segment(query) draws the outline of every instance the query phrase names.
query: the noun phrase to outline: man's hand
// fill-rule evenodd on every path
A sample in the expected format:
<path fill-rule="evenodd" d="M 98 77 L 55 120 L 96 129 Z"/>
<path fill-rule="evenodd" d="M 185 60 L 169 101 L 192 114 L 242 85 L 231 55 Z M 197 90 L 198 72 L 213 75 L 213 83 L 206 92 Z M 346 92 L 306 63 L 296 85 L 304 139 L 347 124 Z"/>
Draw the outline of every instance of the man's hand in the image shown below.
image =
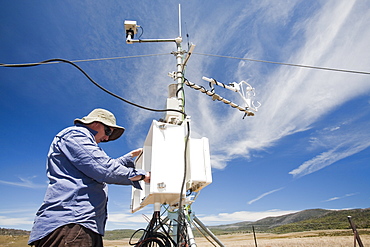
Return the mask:
<path fill-rule="evenodd" d="M 129 180 L 133 181 L 138 181 L 142 180 L 146 183 L 150 183 L 151 172 L 150 174 L 150 172 L 147 172 L 144 179 L 142 179 L 142 175 L 139 175 L 134 177 Z"/>
<path fill-rule="evenodd" d="M 151 175 L 151 173 L 149 172 L 147 172 L 145 178 L 142 180 L 146 183 L 150 183 Z"/>
<path fill-rule="evenodd" d="M 134 150 L 129 153 L 132 157 L 136 157 L 140 155 L 142 153 L 143 149 L 141 148 L 137 148 L 139 149 Z"/>

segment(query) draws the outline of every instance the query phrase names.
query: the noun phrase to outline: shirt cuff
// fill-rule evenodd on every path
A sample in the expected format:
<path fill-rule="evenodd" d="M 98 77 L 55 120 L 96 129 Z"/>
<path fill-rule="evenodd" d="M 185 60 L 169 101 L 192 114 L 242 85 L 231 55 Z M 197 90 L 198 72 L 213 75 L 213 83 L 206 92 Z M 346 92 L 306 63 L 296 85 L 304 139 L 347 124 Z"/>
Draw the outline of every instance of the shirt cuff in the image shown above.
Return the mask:
<path fill-rule="evenodd" d="M 132 181 L 133 187 L 137 189 L 142 190 L 142 188 L 139 181 Z"/>

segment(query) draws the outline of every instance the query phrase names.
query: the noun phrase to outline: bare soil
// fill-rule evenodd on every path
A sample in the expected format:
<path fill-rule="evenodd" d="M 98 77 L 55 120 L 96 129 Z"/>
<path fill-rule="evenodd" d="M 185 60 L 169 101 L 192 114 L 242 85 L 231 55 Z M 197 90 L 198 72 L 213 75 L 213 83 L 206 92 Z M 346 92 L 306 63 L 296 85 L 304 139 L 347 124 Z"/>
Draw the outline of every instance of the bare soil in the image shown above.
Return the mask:
<path fill-rule="evenodd" d="M 330 231 L 314 231 L 280 234 L 256 233 L 257 247 L 336 247 L 345 247 L 354 246 L 354 239 L 351 230 L 332 230 Z M 227 247 L 255 247 L 255 241 L 252 233 L 246 234 L 234 234 L 217 236 L 220 241 Z M 120 240 L 104 240 L 104 247 L 129 247 L 129 239 L 124 239 Z M 370 229 L 358 231 L 360 232 L 360 237 L 364 246 L 369 246 L 370 242 Z M 197 247 L 207 247 L 220 246 L 215 243 L 214 245 L 204 238 L 196 238 L 195 242 Z M 347 236 L 336 236 L 345 234 Z M 355 246 L 358 246 L 357 242 Z"/>
<path fill-rule="evenodd" d="M 311 231 L 294 233 L 280 234 L 256 233 L 257 246 L 260 247 L 339 247 L 347 247 L 354 246 L 354 239 L 351 230 L 333 230 L 327 231 Z M 217 236 L 220 241 L 227 247 L 256 247 L 252 232 L 245 234 L 234 234 Z M 27 246 L 28 236 L 25 235 L 21 236 L 0 235 L 0 247 L 16 247 Z M 129 239 L 123 239 L 119 240 L 104 240 L 104 247 L 127 247 L 131 246 L 129 243 Z M 370 229 L 363 230 L 359 230 L 361 240 L 364 246 L 370 246 Z M 195 241 L 197 247 L 208 247 L 219 246 L 215 243 L 214 245 L 206 239 L 202 237 L 203 238 L 196 238 Z"/>

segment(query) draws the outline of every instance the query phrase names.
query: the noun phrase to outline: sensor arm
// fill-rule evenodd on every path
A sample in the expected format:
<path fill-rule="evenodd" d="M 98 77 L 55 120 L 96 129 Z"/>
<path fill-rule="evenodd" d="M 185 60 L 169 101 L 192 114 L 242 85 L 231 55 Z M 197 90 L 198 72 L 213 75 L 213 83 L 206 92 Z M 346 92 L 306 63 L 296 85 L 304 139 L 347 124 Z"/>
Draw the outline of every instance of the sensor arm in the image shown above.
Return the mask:
<path fill-rule="evenodd" d="M 212 84 L 213 84 L 223 87 L 232 91 L 236 92 L 240 91 L 240 87 L 236 84 L 232 84 L 232 86 L 227 85 L 223 83 L 219 82 L 212 78 L 208 78 L 203 76 L 202 79 L 211 83 Z"/>
<path fill-rule="evenodd" d="M 222 102 L 226 104 L 228 104 L 232 107 L 237 109 L 245 113 L 246 116 L 254 116 L 254 113 L 248 110 L 249 108 L 238 105 L 226 99 L 215 93 L 205 89 L 204 87 L 197 85 L 185 79 L 184 83 L 188 86 L 203 93 L 207 94 L 207 95 L 212 97 L 213 100 L 217 100 Z"/>
<path fill-rule="evenodd" d="M 245 81 L 242 81 L 239 83 L 234 82 L 227 85 L 223 83 L 219 82 L 212 78 L 202 77 L 203 80 L 210 82 L 212 89 L 212 93 L 214 89 L 213 84 L 217 85 L 230 90 L 238 93 L 246 104 L 246 109 L 252 110 L 257 112 L 259 107 L 261 106 L 261 103 L 257 101 L 258 105 L 259 106 L 255 106 L 253 101 L 251 100 L 251 96 L 255 96 L 254 89 L 250 84 Z M 243 89 L 243 84 L 247 85 L 246 86 L 245 91 Z"/>

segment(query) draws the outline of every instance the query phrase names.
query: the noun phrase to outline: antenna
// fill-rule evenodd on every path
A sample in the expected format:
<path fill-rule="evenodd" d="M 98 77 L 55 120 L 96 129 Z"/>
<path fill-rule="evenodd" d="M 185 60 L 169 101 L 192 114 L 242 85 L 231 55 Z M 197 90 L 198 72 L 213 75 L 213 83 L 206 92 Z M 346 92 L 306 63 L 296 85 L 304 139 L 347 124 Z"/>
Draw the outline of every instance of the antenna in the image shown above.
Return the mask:
<path fill-rule="evenodd" d="M 178 16 L 179 16 L 178 20 L 179 24 L 178 22 L 179 32 L 179 37 L 180 37 L 182 36 L 182 32 L 181 27 L 182 27 L 181 20 L 181 4 L 179 4 L 178 9 Z"/>

